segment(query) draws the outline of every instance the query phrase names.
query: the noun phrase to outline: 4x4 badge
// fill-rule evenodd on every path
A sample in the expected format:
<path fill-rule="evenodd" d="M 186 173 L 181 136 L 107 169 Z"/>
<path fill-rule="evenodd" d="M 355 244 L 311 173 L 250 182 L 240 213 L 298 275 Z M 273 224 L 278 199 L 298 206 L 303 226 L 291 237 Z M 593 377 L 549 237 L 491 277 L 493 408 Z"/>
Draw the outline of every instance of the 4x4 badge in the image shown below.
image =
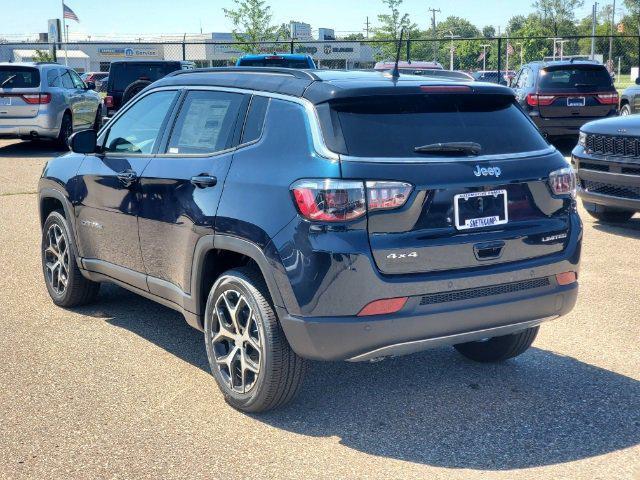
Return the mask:
<path fill-rule="evenodd" d="M 476 164 L 474 172 L 473 170 L 474 175 L 478 177 L 483 176 L 491 176 L 500 177 L 501 173 L 501 169 L 498 167 L 479 167 L 481 166 Z"/>

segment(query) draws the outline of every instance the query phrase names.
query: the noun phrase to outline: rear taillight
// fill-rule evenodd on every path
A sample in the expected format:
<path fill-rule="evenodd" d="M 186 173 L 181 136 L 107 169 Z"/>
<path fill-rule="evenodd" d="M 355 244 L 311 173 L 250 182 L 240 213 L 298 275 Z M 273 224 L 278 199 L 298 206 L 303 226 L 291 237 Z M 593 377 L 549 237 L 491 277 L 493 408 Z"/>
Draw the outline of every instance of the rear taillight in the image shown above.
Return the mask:
<path fill-rule="evenodd" d="M 617 105 L 619 100 L 618 98 L 618 94 L 616 93 L 607 93 L 603 94 L 597 94 L 596 97 L 599 103 L 607 105 Z"/>
<path fill-rule="evenodd" d="M 409 183 L 385 181 L 366 181 L 367 195 L 367 206 L 370 211 L 384 209 L 386 210 L 398 208 L 405 204 L 412 190 L 412 186 Z"/>
<path fill-rule="evenodd" d="M 367 211 L 382 210 L 389 210 L 402 207 L 406 202 L 412 190 L 412 185 L 403 182 L 383 181 L 358 181 L 331 179 L 305 179 L 296 182 L 290 187 L 299 212 L 307 220 L 337 222 L 353 220 L 365 215 Z"/>
<path fill-rule="evenodd" d="M 556 97 L 553 95 L 542 95 L 534 93 L 529 93 L 527 96 L 527 104 L 530 106 L 547 106 L 553 103 Z"/>
<path fill-rule="evenodd" d="M 46 104 L 50 103 L 51 99 L 51 94 L 47 93 L 41 93 L 37 94 L 25 94 L 21 95 L 22 99 L 29 104 Z"/>
<path fill-rule="evenodd" d="M 301 215 L 309 220 L 331 222 L 349 221 L 360 217 L 366 214 L 364 183 L 357 181 L 350 181 L 330 179 L 323 180 L 301 180 L 294 183 L 291 188 L 296 204 Z"/>
<path fill-rule="evenodd" d="M 109 108 L 113 108 L 114 106 L 113 97 L 111 96 L 106 96 L 104 99 L 104 103 L 105 107 Z"/>
<path fill-rule="evenodd" d="M 549 176 L 549 184 L 552 191 L 555 195 L 570 195 L 575 197 L 576 193 L 576 178 L 575 173 L 572 167 L 567 167 L 551 172 Z"/>

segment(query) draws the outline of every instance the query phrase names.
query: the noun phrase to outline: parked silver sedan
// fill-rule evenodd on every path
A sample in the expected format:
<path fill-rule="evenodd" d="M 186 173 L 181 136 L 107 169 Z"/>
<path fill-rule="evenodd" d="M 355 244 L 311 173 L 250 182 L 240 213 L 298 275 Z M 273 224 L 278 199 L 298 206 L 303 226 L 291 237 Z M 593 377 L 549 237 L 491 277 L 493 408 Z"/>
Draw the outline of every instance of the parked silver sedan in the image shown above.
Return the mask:
<path fill-rule="evenodd" d="M 67 145 L 69 136 L 74 132 L 86 129 L 99 128 L 102 116 L 100 96 L 93 90 L 96 86 L 91 83 L 85 84 L 73 69 L 54 63 L 0 63 L 0 138 L 15 138 L 32 139 L 47 138 L 56 140 L 62 144 Z"/>

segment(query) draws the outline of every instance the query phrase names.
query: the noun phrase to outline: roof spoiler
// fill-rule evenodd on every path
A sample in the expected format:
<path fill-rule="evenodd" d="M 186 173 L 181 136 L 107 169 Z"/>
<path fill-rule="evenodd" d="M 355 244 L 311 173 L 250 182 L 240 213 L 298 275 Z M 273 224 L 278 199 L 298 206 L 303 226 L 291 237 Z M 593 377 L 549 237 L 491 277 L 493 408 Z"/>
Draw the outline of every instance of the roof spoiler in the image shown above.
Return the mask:
<path fill-rule="evenodd" d="M 185 74 L 202 73 L 244 73 L 288 75 L 298 79 L 316 81 L 321 80 L 318 76 L 310 71 L 306 70 L 286 68 L 282 67 L 241 67 L 224 67 L 198 68 L 190 70 L 183 70 L 172 72 L 167 76 L 176 76 Z"/>

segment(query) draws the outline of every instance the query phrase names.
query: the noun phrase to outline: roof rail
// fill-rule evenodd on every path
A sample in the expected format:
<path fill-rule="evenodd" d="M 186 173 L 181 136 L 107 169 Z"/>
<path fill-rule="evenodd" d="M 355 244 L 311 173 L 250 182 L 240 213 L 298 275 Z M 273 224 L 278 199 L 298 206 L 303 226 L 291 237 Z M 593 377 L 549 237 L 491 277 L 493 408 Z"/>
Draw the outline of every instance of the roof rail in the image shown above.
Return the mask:
<path fill-rule="evenodd" d="M 317 81 L 321 79 L 317 75 L 307 70 L 295 69 L 280 67 L 241 67 L 221 67 L 199 68 L 188 70 L 181 70 L 170 73 L 168 76 L 176 76 L 185 74 L 202 73 L 245 73 L 289 75 L 297 79 Z"/>

